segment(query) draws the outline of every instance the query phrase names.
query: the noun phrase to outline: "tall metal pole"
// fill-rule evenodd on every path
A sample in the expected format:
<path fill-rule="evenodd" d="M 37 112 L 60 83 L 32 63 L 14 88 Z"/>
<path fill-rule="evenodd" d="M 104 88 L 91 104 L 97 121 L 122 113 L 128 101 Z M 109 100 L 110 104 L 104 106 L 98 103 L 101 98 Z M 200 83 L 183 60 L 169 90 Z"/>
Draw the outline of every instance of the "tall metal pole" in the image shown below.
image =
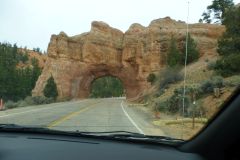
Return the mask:
<path fill-rule="evenodd" d="M 187 11 L 187 15 L 186 30 L 186 43 L 185 56 L 184 71 L 184 77 L 183 92 L 183 96 L 182 111 L 182 117 L 183 115 L 182 122 L 182 132 L 181 137 L 183 140 L 183 134 L 184 122 L 184 118 L 183 120 L 185 113 L 185 103 L 186 87 L 186 74 L 187 76 L 186 71 L 187 62 L 188 48 L 188 38 L 189 26 L 188 22 L 189 24 L 188 20 L 189 22 L 189 0 L 188 2 Z"/>
<path fill-rule="evenodd" d="M 189 33 L 188 35 L 189 30 L 189 26 L 188 22 L 189 16 L 189 0 L 188 3 L 187 18 L 186 33 L 186 44 L 185 48 L 186 46 L 185 52 L 185 56 L 184 71 L 184 82 L 183 86 L 184 84 L 183 93 L 183 111 L 182 109 L 183 113 L 183 117 L 184 116 L 185 110 L 185 103 L 186 87 L 186 74 L 187 76 L 186 69 L 187 64 L 188 48 L 188 37 Z"/>

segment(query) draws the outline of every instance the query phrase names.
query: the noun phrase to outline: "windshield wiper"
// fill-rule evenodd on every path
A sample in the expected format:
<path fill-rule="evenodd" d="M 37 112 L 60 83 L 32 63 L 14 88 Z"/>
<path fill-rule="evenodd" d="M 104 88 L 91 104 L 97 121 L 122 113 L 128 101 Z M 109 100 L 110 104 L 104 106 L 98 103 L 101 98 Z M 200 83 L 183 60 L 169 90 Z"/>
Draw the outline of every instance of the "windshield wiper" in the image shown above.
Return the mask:
<path fill-rule="evenodd" d="M 47 131 L 50 131 L 50 129 L 42 127 L 29 126 L 25 126 L 14 124 L 0 124 L 0 131 L 37 131 L 35 132 L 40 131 L 45 131 L 43 132 Z"/>
<path fill-rule="evenodd" d="M 137 142 L 135 141 L 142 142 L 161 143 L 165 144 L 176 145 L 182 144 L 185 141 L 181 139 L 178 139 L 165 136 L 159 136 L 145 135 L 140 133 L 125 131 L 119 131 L 99 132 L 90 132 L 72 131 L 68 131 L 54 130 L 42 127 L 22 126 L 23 125 L 9 124 L 0 124 L 0 133 L 1 131 L 14 132 L 19 132 L 30 133 L 28 132 L 35 133 L 43 133 L 57 135 L 67 135 L 71 136 L 88 137 L 95 137 L 104 139 L 121 140 L 130 141 Z"/>
<path fill-rule="evenodd" d="M 132 132 L 126 131 L 119 131 L 101 132 L 81 132 L 77 131 L 76 134 L 93 135 L 95 136 L 108 138 L 122 140 L 140 141 L 145 142 L 161 143 L 177 145 L 181 143 L 186 142 L 184 140 L 170 137 L 164 136 L 160 136 L 146 135 L 139 133 Z"/>

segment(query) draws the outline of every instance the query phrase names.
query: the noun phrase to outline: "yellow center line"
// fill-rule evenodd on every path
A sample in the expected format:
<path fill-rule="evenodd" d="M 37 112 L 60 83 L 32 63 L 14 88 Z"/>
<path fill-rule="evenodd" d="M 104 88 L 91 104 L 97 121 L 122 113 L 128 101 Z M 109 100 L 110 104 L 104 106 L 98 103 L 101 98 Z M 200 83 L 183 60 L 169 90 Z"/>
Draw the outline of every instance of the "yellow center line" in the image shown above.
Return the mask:
<path fill-rule="evenodd" d="M 94 107 L 95 104 L 100 103 L 98 102 L 93 104 L 92 104 L 83 109 L 81 109 L 78 111 L 73 112 L 62 117 L 54 121 L 47 125 L 47 128 L 51 128 L 56 126 L 64 122 L 65 121 L 70 119 L 77 115 L 82 113 Z"/>

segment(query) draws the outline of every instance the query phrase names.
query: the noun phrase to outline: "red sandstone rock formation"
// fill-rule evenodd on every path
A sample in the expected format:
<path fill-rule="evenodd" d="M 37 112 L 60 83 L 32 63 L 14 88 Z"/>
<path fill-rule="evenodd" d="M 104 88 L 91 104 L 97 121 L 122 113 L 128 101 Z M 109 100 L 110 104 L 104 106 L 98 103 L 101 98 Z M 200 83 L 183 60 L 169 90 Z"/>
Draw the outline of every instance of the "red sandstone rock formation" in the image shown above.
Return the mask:
<path fill-rule="evenodd" d="M 148 27 L 145 27 L 139 24 L 134 24 L 124 33 L 110 26 L 103 22 L 92 22 L 91 31 L 86 33 L 71 37 L 68 37 L 63 31 L 58 35 L 52 35 L 47 51 L 48 57 L 43 71 L 36 84 L 36 88 L 32 91 L 33 96 L 41 95 L 47 80 L 50 76 L 52 74 L 56 82 L 59 94 L 59 98 L 69 97 L 74 98 L 87 98 L 89 95 L 92 81 L 99 77 L 109 75 L 118 77 L 122 81 L 126 91 L 127 98 L 134 98 L 150 87 L 150 85 L 147 81 L 146 78 L 150 73 L 159 71 L 166 66 L 166 58 L 167 51 L 171 37 L 174 36 L 177 40 L 179 45 L 185 41 L 186 24 L 180 21 L 176 21 L 167 17 L 165 18 L 152 21 Z M 219 25 L 203 24 L 189 24 L 189 31 L 197 43 L 197 46 L 202 56 L 207 55 L 217 56 L 216 55 L 217 38 L 224 32 L 224 27 Z"/>

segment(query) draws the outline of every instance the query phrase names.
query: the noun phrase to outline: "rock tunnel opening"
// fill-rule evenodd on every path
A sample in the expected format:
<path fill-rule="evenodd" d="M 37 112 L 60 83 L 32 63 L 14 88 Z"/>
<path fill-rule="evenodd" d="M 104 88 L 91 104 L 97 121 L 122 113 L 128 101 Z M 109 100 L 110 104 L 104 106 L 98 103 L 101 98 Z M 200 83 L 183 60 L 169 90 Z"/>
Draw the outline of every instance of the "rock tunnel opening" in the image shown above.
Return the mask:
<path fill-rule="evenodd" d="M 112 76 L 101 76 L 103 77 L 99 77 L 93 80 L 90 85 L 90 92 L 89 97 L 92 98 L 102 98 L 117 97 L 121 97 L 125 96 L 125 91 L 124 86 L 122 82 L 118 77 Z"/>

